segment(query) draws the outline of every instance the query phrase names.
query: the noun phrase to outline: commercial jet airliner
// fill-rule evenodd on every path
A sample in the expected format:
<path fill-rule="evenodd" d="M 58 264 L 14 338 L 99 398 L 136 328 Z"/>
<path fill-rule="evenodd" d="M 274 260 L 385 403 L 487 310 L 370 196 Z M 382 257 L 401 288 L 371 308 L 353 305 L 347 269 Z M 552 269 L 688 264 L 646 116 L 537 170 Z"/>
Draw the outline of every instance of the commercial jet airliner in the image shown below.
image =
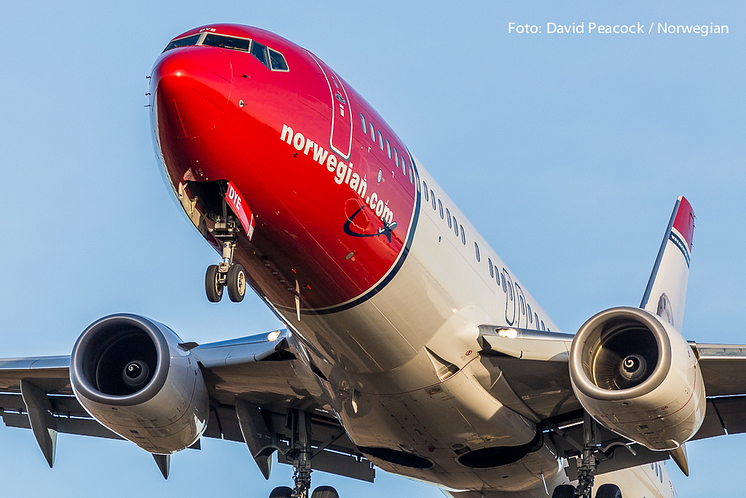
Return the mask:
<path fill-rule="evenodd" d="M 694 211 L 684 196 L 677 199 L 639 307 L 622 306 L 599 311 L 574 334 L 563 333 L 384 120 L 343 78 L 310 52 L 273 33 L 251 27 L 223 24 L 194 28 L 174 38 L 155 62 L 150 79 L 150 111 L 155 151 L 166 182 L 190 222 L 219 255 L 205 275 L 206 299 L 241 301 L 250 286 L 285 325 L 283 329 L 211 344 L 188 343 L 161 322 L 135 314 L 116 314 L 96 320 L 80 335 L 69 356 L 0 359 L 0 408 L 6 426 L 31 428 L 49 465 L 53 466 L 58 432 L 128 440 L 152 454 L 164 477 L 168 477 L 172 453 L 199 446 L 202 437 L 244 442 L 264 477 L 269 478 L 273 461 L 294 466 L 294 481 L 273 490 L 270 497 L 338 497 L 330 486 L 311 487 L 313 470 L 373 482 L 376 468 L 436 485 L 452 498 L 676 497 L 663 462 L 670 458 L 687 474 L 686 441 L 746 431 L 746 346 L 688 343 L 681 331 L 694 228 Z"/>

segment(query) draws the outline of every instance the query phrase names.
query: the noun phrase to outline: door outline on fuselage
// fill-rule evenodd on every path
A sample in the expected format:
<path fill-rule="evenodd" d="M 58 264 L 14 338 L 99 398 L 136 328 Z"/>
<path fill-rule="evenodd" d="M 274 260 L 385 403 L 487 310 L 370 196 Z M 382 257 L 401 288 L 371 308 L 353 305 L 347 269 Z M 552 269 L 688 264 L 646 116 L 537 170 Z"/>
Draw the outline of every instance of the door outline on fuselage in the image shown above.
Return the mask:
<path fill-rule="evenodd" d="M 509 326 L 513 326 L 516 316 L 516 297 L 514 292 L 513 283 L 511 278 L 507 271 L 503 268 L 502 272 L 503 280 L 503 290 L 505 293 L 505 318 L 506 322 Z M 512 301 L 512 314 L 509 313 L 511 306 Z"/>
<path fill-rule="evenodd" d="M 518 323 L 516 324 L 517 328 L 521 326 L 521 316 L 526 316 L 526 305 L 527 303 L 522 289 L 518 283 L 514 283 L 516 294 L 517 316 Z M 528 320 L 526 319 L 523 325 L 524 329 L 528 327 Z"/>
<path fill-rule="evenodd" d="M 314 62 L 316 62 L 325 78 L 329 89 L 330 95 L 332 113 L 331 120 L 331 127 L 329 143 L 329 148 L 345 160 L 349 160 L 352 148 L 353 128 L 352 112 L 349 98 L 342 80 L 338 76 L 331 68 L 327 71 L 319 60 L 313 55 Z M 337 135 L 337 140 L 335 146 L 335 135 Z M 344 142 L 339 144 L 340 140 Z"/>

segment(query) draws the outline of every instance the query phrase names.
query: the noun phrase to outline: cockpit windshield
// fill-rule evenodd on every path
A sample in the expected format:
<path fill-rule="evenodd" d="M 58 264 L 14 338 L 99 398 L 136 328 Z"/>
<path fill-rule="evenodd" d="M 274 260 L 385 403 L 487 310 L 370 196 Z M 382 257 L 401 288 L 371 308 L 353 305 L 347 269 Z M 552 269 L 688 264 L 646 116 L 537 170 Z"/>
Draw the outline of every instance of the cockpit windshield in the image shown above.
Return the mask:
<path fill-rule="evenodd" d="M 201 35 L 201 34 L 194 35 L 172 41 L 168 45 L 164 50 L 164 52 L 172 49 L 192 45 L 196 45 Z"/>
<path fill-rule="evenodd" d="M 163 52 L 182 47 L 191 46 L 205 46 L 239 51 L 249 53 L 262 63 L 266 67 L 272 71 L 286 72 L 290 71 L 283 55 L 277 51 L 260 43 L 247 38 L 243 38 L 213 33 L 203 33 L 192 35 L 171 41 Z"/>
<path fill-rule="evenodd" d="M 201 45 L 237 50 L 246 52 L 249 50 L 250 40 L 248 39 L 230 37 L 212 33 L 208 33 L 202 42 Z"/>

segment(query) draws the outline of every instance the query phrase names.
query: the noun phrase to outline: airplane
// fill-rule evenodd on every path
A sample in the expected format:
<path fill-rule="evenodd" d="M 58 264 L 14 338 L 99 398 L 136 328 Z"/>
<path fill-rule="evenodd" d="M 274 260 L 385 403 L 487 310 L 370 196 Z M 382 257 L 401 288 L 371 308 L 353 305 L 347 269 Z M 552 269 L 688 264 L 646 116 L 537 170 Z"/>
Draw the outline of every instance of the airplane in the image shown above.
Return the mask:
<path fill-rule="evenodd" d="M 266 478 L 274 458 L 295 468 L 293 487 L 276 488 L 270 496 L 309 496 L 312 470 L 372 481 L 377 468 L 437 485 L 454 497 L 509 496 L 675 496 L 663 462 L 670 457 L 687 473 L 685 441 L 742 431 L 744 347 L 689 343 L 680 335 L 695 216 L 686 198 L 678 198 L 639 308 L 617 307 L 593 315 L 574 335 L 564 335 L 375 110 L 326 64 L 309 52 L 276 35 L 256 28 L 221 24 L 193 29 L 174 38 L 155 63 L 151 76 L 151 122 L 156 153 L 166 181 L 189 221 L 223 258 L 206 270 L 205 289 L 209 301 L 242 300 L 250 285 L 287 327 L 245 338 L 201 345 L 184 341 L 165 325 L 146 317 L 122 313 L 97 320 L 82 333 L 69 356 L 0 359 L 0 404 L 5 425 L 31 428 L 50 466 L 54 464 L 57 432 L 130 440 L 152 454 L 165 478 L 169 473 L 171 453 L 198 446 L 203 436 L 244 442 Z M 337 496 L 333 488 L 317 487 L 312 497 Z"/>

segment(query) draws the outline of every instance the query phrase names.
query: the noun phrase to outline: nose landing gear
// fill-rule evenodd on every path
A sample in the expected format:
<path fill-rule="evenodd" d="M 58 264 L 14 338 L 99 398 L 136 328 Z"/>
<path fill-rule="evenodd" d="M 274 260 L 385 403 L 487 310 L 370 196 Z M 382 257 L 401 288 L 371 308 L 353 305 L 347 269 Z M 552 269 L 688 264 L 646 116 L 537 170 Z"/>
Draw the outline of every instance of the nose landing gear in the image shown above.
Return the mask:
<path fill-rule="evenodd" d="M 218 302 L 222 299 L 223 293 L 223 288 L 227 287 L 230 300 L 234 302 L 241 302 L 245 296 L 246 288 L 246 276 L 244 268 L 239 264 L 232 262 L 235 242 L 223 242 L 223 257 L 224 261 L 218 265 L 210 265 L 207 269 L 205 279 L 205 285 L 207 298 L 211 302 Z"/>
<path fill-rule="evenodd" d="M 234 263 L 233 258 L 236 245 L 238 229 L 235 219 L 228 217 L 226 212 L 223 217 L 217 219 L 214 226 L 211 230 L 213 236 L 222 243 L 222 253 L 223 261 L 217 265 L 210 265 L 207 269 L 205 279 L 205 286 L 207 298 L 211 302 L 219 302 L 223 295 L 223 288 L 227 287 L 230 300 L 234 302 L 241 302 L 245 296 L 246 288 L 246 276 L 244 268 L 240 264 Z M 224 211 L 227 211 L 224 202 Z"/>

